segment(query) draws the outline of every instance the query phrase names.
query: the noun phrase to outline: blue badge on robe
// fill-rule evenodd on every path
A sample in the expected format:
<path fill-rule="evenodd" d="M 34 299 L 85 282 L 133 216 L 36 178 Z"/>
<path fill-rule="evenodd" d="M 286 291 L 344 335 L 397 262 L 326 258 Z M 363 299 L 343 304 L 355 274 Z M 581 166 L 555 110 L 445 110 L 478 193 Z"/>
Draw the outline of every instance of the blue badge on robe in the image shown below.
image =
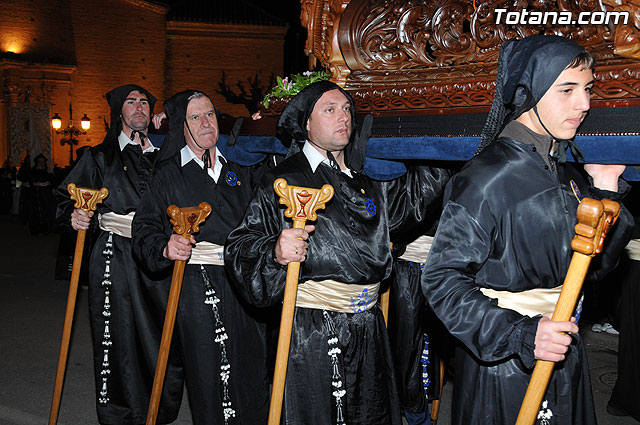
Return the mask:
<path fill-rule="evenodd" d="M 374 298 L 368 293 L 368 289 L 365 288 L 358 296 L 354 297 L 350 297 L 351 302 L 350 309 L 355 313 L 360 313 L 367 310 L 366 308 L 372 300 Z"/>
<path fill-rule="evenodd" d="M 237 176 L 234 172 L 230 171 L 228 172 L 227 173 L 225 179 L 228 185 L 231 186 L 235 186 L 238 182 Z"/>
<path fill-rule="evenodd" d="M 365 207 L 368 212 L 372 215 L 375 215 L 376 213 L 376 207 L 374 203 L 371 199 L 367 198 L 365 198 Z"/>
<path fill-rule="evenodd" d="M 580 191 L 580 190 L 574 180 L 571 180 L 570 183 L 571 188 L 574 194 L 574 195 L 579 202 L 581 202 L 583 197 Z"/>

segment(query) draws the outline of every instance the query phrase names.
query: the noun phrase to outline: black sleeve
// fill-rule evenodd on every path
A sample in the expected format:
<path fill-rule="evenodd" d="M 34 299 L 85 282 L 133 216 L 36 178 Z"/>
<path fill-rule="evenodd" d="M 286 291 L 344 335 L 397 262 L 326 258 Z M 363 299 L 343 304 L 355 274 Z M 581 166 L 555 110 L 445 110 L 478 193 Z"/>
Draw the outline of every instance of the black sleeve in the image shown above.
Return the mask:
<path fill-rule="evenodd" d="M 274 261 L 275 245 L 281 231 L 281 225 L 277 218 L 281 215 L 275 202 L 275 195 L 270 186 L 261 186 L 256 192 L 254 198 L 248 206 L 241 224 L 228 235 L 225 245 L 225 266 L 236 286 L 246 300 L 250 303 L 257 306 L 266 306 L 273 305 L 281 301 L 283 297 L 286 277 L 286 268 Z"/>
<path fill-rule="evenodd" d="M 433 244 L 422 275 L 422 288 L 431 307 L 453 336 L 462 341 L 469 350 L 480 359 L 487 362 L 501 361 L 516 353 L 528 368 L 534 363 L 533 347 L 539 316 L 532 317 L 524 316 L 512 310 L 498 307 L 496 302 L 482 293 L 475 281 L 476 274 L 489 256 L 492 243 L 492 235 L 496 232 L 493 218 L 489 211 L 483 211 L 480 215 L 472 214 L 462 205 L 449 201 L 445 206 Z"/>
<path fill-rule="evenodd" d="M 590 266 L 588 277 L 589 281 L 600 281 L 617 266 L 625 248 L 632 236 L 635 223 L 634 218 L 622 201 L 630 191 L 630 185 L 623 180 L 619 180 L 619 192 L 614 192 L 593 188 L 591 195 L 595 200 L 608 199 L 620 203 L 621 209 L 617 221 L 609 231 L 604 240 L 602 252 L 594 257 Z"/>
<path fill-rule="evenodd" d="M 163 256 L 163 251 L 168 242 L 172 232 L 172 228 L 166 210 L 169 203 L 166 192 L 171 186 L 171 179 L 165 174 L 160 171 L 149 183 L 149 188 L 143 197 L 135 215 L 132 226 L 132 244 L 134 255 L 144 268 L 152 272 L 160 272 L 165 271 L 171 267 L 174 262 Z"/>
<path fill-rule="evenodd" d="M 406 175 L 387 183 L 388 187 L 388 198 L 390 231 L 394 242 L 406 243 L 412 241 L 418 235 L 424 234 L 438 217 L 442 209 L 442 198 L 445 186 L 453 173 L 450 169 L 422 165 L 409 167 Z"/>

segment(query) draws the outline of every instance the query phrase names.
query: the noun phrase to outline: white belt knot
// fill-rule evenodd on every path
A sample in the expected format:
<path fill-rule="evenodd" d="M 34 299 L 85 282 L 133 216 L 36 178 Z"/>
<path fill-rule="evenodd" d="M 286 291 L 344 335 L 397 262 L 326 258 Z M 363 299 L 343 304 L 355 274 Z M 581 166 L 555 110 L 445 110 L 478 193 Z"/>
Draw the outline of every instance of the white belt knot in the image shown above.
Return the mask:
<path fill-rule="evenodd" d="M 131 238 L 131 228 L 133 219 L 135 215 L 135 210 L 125 215 L 117 214 L 113 212 L 109 212 L 98 215 L 99 228 L 105 231 L 114 233 L 127 238 Z"/>
<path fill-rule="evenodd" d="M 196 243 L 191 252 L 191 256 L 189 259 L 188 264 L 194 264 L 217 265 L 224 266 L 224 247 L 207 241 L 201 241 Z"/>

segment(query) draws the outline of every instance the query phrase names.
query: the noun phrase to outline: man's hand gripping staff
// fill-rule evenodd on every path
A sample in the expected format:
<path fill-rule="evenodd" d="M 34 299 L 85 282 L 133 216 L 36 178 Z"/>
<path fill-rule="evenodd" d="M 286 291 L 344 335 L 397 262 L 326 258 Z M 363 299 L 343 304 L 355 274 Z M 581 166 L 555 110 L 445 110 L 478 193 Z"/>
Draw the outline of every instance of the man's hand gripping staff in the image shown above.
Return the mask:
<path fill-rule="evenodd" d="M 86 229 L 74 227 L 74 219 L 77 225 L 77 220 L 72 216 L 71 221 L 72 227 L 77 230 L 77 237 L 75 249 L 66 310 L 63 329 L 63 333 L 59 357 L 49 420 L 49 425 L 57 424 L 65 372 L 76 300 L 78 284 L 86 233 Z M 74 208 L 83 211 L 86 217 L 90 217 L 89 212 L 95 210 L 98 203 L 108 196 L 109 192 L 107 188 L 103 187 L 99 190 L 78 187 L 73 183 L 68 183 L 67 188 L 71 199 L 75 201 Z"/>
<path fill-rule="evenodd" d="M 269 425 L 280 425 L 280 420 L 289 352 L 300 268 L 300 261 L 292 261 L 287 263 L 287 272 L 276 359 L 268 422 Z M 279 202 L 287 207 L 284 213 L 286 217 L 293 219 L 293 229 L 304 229 L 307 220 L 317 220 L 316 210 L 324 208 L 326 203 L 333 197 L 334 189 L 331 185 L 325 185 L 320 189 L 307 188 L 288 185 L 285 179 L 279 178 L 274 183 L 274 190 L 280 197 Z M 296 248 L 290 248 L 295 254 L 305 256 Z"/>
<path fill-rule="evenodd" d="M 158 411 L 164 380 L 177 310 L 186 262 L 186 259 L 175 259 L 174 267 L 165 318 L 152 389 L 146 424 L 151 425 L 156 423 Z M 199 231 L 199 226 L 208 216 L 212 210 L 211 206 L 206 202 L 202 202 L 198 206 L 182 208 L 172 205 L 168 207 L 167 212 L 170 218 L 175 233 L 189 242 L 193 234 Z"/>

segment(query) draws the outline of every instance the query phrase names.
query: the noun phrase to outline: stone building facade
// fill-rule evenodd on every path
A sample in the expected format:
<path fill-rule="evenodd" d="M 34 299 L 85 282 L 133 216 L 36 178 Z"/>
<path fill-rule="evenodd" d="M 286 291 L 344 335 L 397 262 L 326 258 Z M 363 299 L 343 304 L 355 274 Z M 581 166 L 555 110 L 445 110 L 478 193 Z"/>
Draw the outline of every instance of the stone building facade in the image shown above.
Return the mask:
<path fill-rule="evenodd" d="M 63 137 L 50 128 L 50 119 L 56 113 L 62 118 L 63 128 L 69 124 L 70 103 L 73 111 L 73 125 L 79 128 L 84 113 L 91 119 L 91 129 L 84 135 L 80 135 L 78 147 L 101 143 L 110 117 L 104 94 L 118 85 L 133 83 L 146 87 L 159 98 L 156 111 L 161 110 L 163 101 L 177 91 L 189 88 L 201 89 L 211 95 L 217 107 L 230 115 L 247 116 L 248 112 L 244 105 L 226 103 L 225 97 L 216 93 L 224 70 L 227 83 L 234 89 L 237 81 L 246 81 L 257 74 L 266 87 L 271 75 L 281 75 L 283 66 L 283 46 L 287 25 L 243 0 L 234 0 L 233 4 L 218 8 L 219 3 L 202 0 L 191 0 L 189 9 L 167 3 L 139 0 L 4 0 L 0 12 L 0 161 L 18 165 L 26 149 L 45 153 L 53 165 L 66 166 L 70 159 L 70 146 L 59 143 Z"/>

